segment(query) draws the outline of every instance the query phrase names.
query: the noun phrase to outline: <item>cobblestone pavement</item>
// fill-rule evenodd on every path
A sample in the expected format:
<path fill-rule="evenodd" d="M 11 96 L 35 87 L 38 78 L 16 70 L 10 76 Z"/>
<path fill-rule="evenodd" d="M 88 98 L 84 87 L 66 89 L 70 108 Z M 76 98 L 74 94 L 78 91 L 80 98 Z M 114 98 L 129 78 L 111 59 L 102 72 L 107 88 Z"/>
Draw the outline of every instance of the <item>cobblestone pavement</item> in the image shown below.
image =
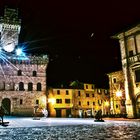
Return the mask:
<path fill-rule="evenodd" d="M 34 120 L 31 118 L 6 118 L 5 121 L 10 121 L 9 126 L 6 127 L 0 126 L 0 140 L 140 140 L 140 121 L 138 120 L 122 120 L 120 119 L 116 120 L 110 119 L 106 119 L 105 122 L 96 122 L 95 123 L 93 119 L 78 119 L 70 118 L 66 119 L 62 118 L 58 119 L 54 118 L 48 118 L 46 119 L 42 118 L 39 120 Z"/>

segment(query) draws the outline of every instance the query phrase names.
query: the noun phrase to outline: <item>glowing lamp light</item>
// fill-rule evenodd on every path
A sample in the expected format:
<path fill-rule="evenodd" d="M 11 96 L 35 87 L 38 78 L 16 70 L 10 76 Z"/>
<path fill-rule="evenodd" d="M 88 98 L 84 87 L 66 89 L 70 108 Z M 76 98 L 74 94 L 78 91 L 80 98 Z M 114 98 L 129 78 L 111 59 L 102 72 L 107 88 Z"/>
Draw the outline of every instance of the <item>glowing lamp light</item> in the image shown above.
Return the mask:
<path fill-rule="evenodd" d="M 105 106 L 109 107 L 107 106 L 109 106 L 109 102 L 107 101 L 105 101 Z"/>
<path fill-rule="evenodd" d="M 48 101 L 49 104 L 50 102 L 53 106 L 55 103 L 55 99 L 53 98 L 49 98 Z"/>
<path fill-rule="evenodd" d="M 19 56 L 23 55 L 23 52 L 21 48 L 17 48 L 16 50 L 16 54 Z"/>
<path fill-rule="evenodd" d="M 7 52 L 12 52 L 14 50 L 15 46 L 15 44 L 13 43 L 8 43 L 3 45 L 3 49 Z"/>
<path fill-rule="evenodd" d="M 117 97 L 121 97 L 122 96 L 122 92 L 121 91 L 117 91 L 116 94 Z"/>

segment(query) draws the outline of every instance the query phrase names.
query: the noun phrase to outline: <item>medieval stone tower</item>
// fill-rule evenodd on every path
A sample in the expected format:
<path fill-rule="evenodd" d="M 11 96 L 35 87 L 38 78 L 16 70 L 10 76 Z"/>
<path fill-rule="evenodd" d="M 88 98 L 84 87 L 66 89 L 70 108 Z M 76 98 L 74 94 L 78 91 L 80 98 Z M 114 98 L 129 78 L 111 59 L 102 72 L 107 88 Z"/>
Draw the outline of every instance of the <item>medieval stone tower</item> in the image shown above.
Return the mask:
<path fill-rule="evenodd" d="M 18 11 L 14 9 L 12 9 L 6 8 L 4 12 L 4 17 L 1 18 L 0 23 L 0 36 L 1 40 L 0 45 L 0 106 L 2 105 L 4 109 L 6 114 L 11 115 L 22 115 L 29 116 L 33 115 L 33 114 L 36 109 L 37 113 L 41 112 L 41 108 L 46 108 L 46 70 L 48 63 L 48 59 L 47 55 L 37 56 L 28 55 L 23 52 L 22 51 L 22 46 L 18 46 L 18 39 L 20 31 L 21 26 L 20 25 L 20 19 L 18 19 Z"/>
<path fill-rule="evenodd" d="M 114 38 L 115 38 L 119 39 L 120 45 L 121 54 L 123 73 L 124 73 L 125 85 L 126 103 L 126 111 L 128 115 L 129 119 L 130 118 L 140 117 L 140 24 L 137 25 L 127 30 L 115 35 Z"/>

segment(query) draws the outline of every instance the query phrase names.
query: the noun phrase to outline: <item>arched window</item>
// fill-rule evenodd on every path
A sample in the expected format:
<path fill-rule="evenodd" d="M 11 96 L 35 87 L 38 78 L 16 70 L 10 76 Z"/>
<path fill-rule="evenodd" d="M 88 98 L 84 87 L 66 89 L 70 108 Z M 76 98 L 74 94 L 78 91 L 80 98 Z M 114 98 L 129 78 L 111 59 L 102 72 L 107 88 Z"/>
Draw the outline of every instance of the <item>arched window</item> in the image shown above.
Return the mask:
<path fill-rule="evenodd" d="M 20 91 L 24 91 L 24 84 L 25 83 L 21 82 L 19 84 L 19 89 Z"/>
<path fill-rule="evenodd" d="M 17 75 L 20 76 L 22 75 L 22 71 L 20 70 L 18 70 Z"/>
<path fill-rule="evenodd" d="M 41 91 L 41 83 L 37 83 L 37 91 Z"/>
<path fill-rule="evenodd" d="M 28 83 L 28 91 L 32 91 L 33 89 L 33 84 L 32 83 Z"/>
<path fill-rule="evenodd" d="M 35 71 L 33 71 L 33 76 L 36 77 L 37 76 L 37 72 Z"/>

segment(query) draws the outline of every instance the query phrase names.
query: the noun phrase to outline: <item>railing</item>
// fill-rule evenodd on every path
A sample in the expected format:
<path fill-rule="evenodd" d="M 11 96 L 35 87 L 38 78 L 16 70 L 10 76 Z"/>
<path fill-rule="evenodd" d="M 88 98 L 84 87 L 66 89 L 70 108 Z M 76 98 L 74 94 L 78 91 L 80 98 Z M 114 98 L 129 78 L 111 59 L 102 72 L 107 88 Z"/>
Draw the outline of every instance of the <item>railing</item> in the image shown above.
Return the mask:
<path fill-rule="evenodd" d="M 129 64 L 134 64 L 132 63 L 140 62 L 140 54 L 136 55 L 133 56 L 128 58 L 129 62 Z"/>

